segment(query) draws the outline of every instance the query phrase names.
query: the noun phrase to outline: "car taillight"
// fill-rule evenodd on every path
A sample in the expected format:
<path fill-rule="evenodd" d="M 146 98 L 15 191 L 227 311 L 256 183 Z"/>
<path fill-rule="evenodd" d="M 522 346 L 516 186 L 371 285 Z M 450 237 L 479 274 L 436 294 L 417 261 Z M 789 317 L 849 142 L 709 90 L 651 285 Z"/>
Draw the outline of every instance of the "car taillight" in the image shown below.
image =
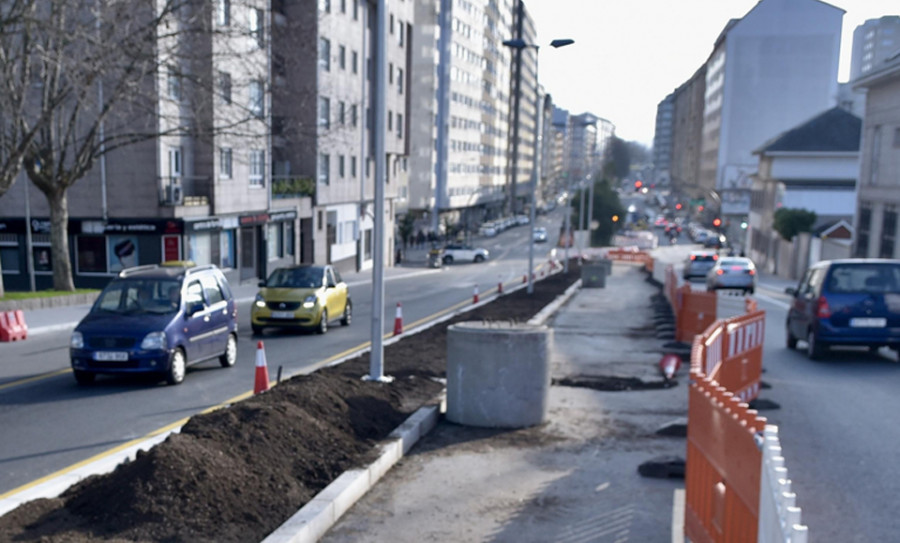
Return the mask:
<path fill-rule="evenodd" d="M 748 273 L 751 275 L 755 275 L 755 270 L 751 269 L 752 270 L 748 270 Z"/>
<path fill-rule="evenodd" d="M 824 296 L 820 296 L 817 300 L 817 318 L 828 318 L 832 315 L 826 298 Z"/>
<path fill-rule="evenodd" d="M 690 260 L 692 261 L 696 259 L 696 255 L 690 255 Z"/>
<path fill-rule="evenodd" d="M 716 254 L 717 255 L 713 255 L 712 257 L 714 261 L 717 260 L 718 260 L 718 255 Z"/>
<path fill-rule="evenodd" d="M 725 270 L 719 269 L 715 271 L 717 275 L 723 275 Z"/>

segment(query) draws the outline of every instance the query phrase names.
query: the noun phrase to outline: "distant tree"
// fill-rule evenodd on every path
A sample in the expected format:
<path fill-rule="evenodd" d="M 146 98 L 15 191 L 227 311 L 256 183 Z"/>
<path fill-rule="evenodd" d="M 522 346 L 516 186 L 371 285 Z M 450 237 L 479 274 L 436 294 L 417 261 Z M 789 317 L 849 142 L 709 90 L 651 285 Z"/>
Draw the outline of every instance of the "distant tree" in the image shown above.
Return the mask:
<path fill-rule="evenodd" d="M 780 208 L 775 211 L 774 218 L 774 228 L 784 240 L 791 241 L 798 233 L 805 232 L 811 232 L 812 228 L 816 221 L 817 217 L 816 213 L 805 209 L 787 208 Z"/>
<path fill-rule="evenodd" d="M 631 165 L 646 165 L 652 162 L 650 149 L 639 142 L 635 141 L 627 141 L 625 144 L 628 150 Z"/>
<path fill-rule="evenodd" d="M 601 172 L 604 178 L 609 179 L 621 180 L 628 176 L 631 166 L 631 160 L 629 148 L 625 141 L 613 135 L 608 142 L 604 159 L 604 165 Z"/>
<path fill-rule="evenodd" d="M 591 228 L 590 239 L 590 245 L 594 247 L 611 245 L 611 241 L 618 227 L 617 223 L 613 220 L 613 216 L 624 217 L 625 212 L 618 195 L 611 182 L 598 174 L 594 180 L 593 207 L 593 221 L 597 223 L 596 228 Z M 572 217 L 572 228 L 576 229 L 580 223 L 577 216 L 581 208 L 580 203 L 581 194 L 580 190 L 572 200 L 573 211 L 570 216 Z M 589 206 L 585 205 L 586 213 Z M 586 196 L 590 191 L 585 191 Z"/>
<path fill-rule="evenodd" d="M 400 236 L 403 242 L 403 246 L 406 247 L 410 244 L 414 230 L 415 218 L 411 213 L 406 213 L 398 224 L 398 228 Z"/>

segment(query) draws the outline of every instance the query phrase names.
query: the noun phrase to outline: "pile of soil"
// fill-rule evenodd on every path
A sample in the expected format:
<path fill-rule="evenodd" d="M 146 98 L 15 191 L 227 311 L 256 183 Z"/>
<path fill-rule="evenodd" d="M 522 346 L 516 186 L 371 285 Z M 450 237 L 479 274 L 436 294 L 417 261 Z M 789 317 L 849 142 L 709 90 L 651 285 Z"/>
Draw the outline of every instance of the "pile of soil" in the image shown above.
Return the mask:
<path fill-rule="evenodd" d="M 181 432 L 106 475 L 87 478 L 56 498 L 30 501 L 0 518 L 0 541 L 48 541 L 229 542 L 261 541 L 344 471 L 367 464 L 375 455 L 374 443 L 384 438 L 417 408 L 434 400 L 443 388 L 446 365 L 446 328 L 454 323 L 468 321 L 527 321 L 561 294 L 580 277 L 580 268 L 573 264 L 567 274 L 560 273 L 536 282 L 530 296 L 524 288 L 384 348 L 385 373 L 394 377 L 394 383 L 387 384 L 360 380 L 369 370 L 368 352 L 345 363 L 286 381 L 267 392 L 211 413 L 192 417 Z"/>

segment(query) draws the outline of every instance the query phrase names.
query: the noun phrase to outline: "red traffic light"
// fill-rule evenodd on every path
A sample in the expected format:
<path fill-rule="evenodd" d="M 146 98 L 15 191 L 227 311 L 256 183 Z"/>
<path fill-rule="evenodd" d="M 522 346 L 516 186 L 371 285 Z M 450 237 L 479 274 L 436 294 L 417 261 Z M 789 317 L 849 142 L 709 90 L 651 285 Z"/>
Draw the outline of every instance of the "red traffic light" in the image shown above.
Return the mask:
<path fill-rule="evenodd" d="M 713 226 L 717 227 L 721 226 L 722 222 L 720 218 L 715 218 L 713 221 Z"/>
<path fill-rule="evenodd" d="M 676 210 L 681 210 L 682 208 L 682 204 L 680 203 L 676 203 L 676 207 L 675 205 Z"/>
<path fill-rule="evenodd" d="M 704 210 L 704 206 L 703 205 L 699 205 L 697 208 L 698 213 L 699 212 L 702 212 Z"/>
<path fill-rule="evenodd" d="M 636 180 L 634 184 L 635 188 L 641 188 L 643 184 L 641 180 Z"/>

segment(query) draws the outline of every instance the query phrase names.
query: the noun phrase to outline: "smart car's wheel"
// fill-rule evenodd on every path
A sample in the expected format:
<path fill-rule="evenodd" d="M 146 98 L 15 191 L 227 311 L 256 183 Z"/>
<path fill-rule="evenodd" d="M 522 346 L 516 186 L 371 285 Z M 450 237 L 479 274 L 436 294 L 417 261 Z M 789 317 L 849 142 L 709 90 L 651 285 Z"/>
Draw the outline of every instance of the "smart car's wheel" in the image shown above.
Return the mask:
<path fill-rule="evenodd" d="M 443 263 L 446 264 L 451 264 L 453 261 L 453 257 L 449 255 L 447 255 L 443 257 Z"/>
<path fill-rule="evenodd" d="M 229 334 L 225 350 L 219 359 L 222 367 L 231 367 L 236 363 L 237 351 L 237 340 L 235 334 Z"/>
<path fill-rule="evenodd" d="M 820 360 L 825 354 L 826 347 L 819 342 L 814 331 L 810 330 L 807 336 L 807 355 L 810 360 Z"/>
<path fill-rule="evenodd" d="M 261 335 L 263 331 L 263 327 L 256 325 L 251 325 L 251 327 L 253 335 Z"/>
<path fill-rule="evenodd" d="M 73 374 L 77 383 L 80 385 L 89 385 L 93 383 L 95 379 L 96 374 L 79 370 L 73 370 Z"/>
<path fill-rule="evenodd" d="M 482 255 L 476 255 L 474 258 L 474 262 L 477 263 L 483 262 L 484 260 L 484 256 Z"/>
<path fill-rule="evenodd" d="M 327 310 L 323 309 L 320 319 L 319 325 L 317 329 L 317 333 L 321 334 L 325 334 L 328 329 L 328 317 Z"/>
<path fill-rule="evenodd" d="M 352 318 L 352 305 L 350 300 L 348 298 L 345 308 L 343 316 L 340 321 L 341 325 L 345 326 L 349 326 L 351 322 Z"/>
<path fill-rule="evenodd" d="M 166 382 L 171 385 L 176 385 L 181 383 L 184 379 L 186 371 L 186 359 L 183 350 L 179 348 L 173 353 L 168 371 L 166 373 Z"/>
<path fill-rule="evenodd" d="M 796 348 L 798 342 L 798 338 L 793 335 L 788 327 L 786 327 L 786 347 L 792 350 Z"/>
<path fill-rule="evenodd" d="M 750 295 L 754 295 L 755 291 L 755 288 L 751 287 L 748 291 Z"/>

